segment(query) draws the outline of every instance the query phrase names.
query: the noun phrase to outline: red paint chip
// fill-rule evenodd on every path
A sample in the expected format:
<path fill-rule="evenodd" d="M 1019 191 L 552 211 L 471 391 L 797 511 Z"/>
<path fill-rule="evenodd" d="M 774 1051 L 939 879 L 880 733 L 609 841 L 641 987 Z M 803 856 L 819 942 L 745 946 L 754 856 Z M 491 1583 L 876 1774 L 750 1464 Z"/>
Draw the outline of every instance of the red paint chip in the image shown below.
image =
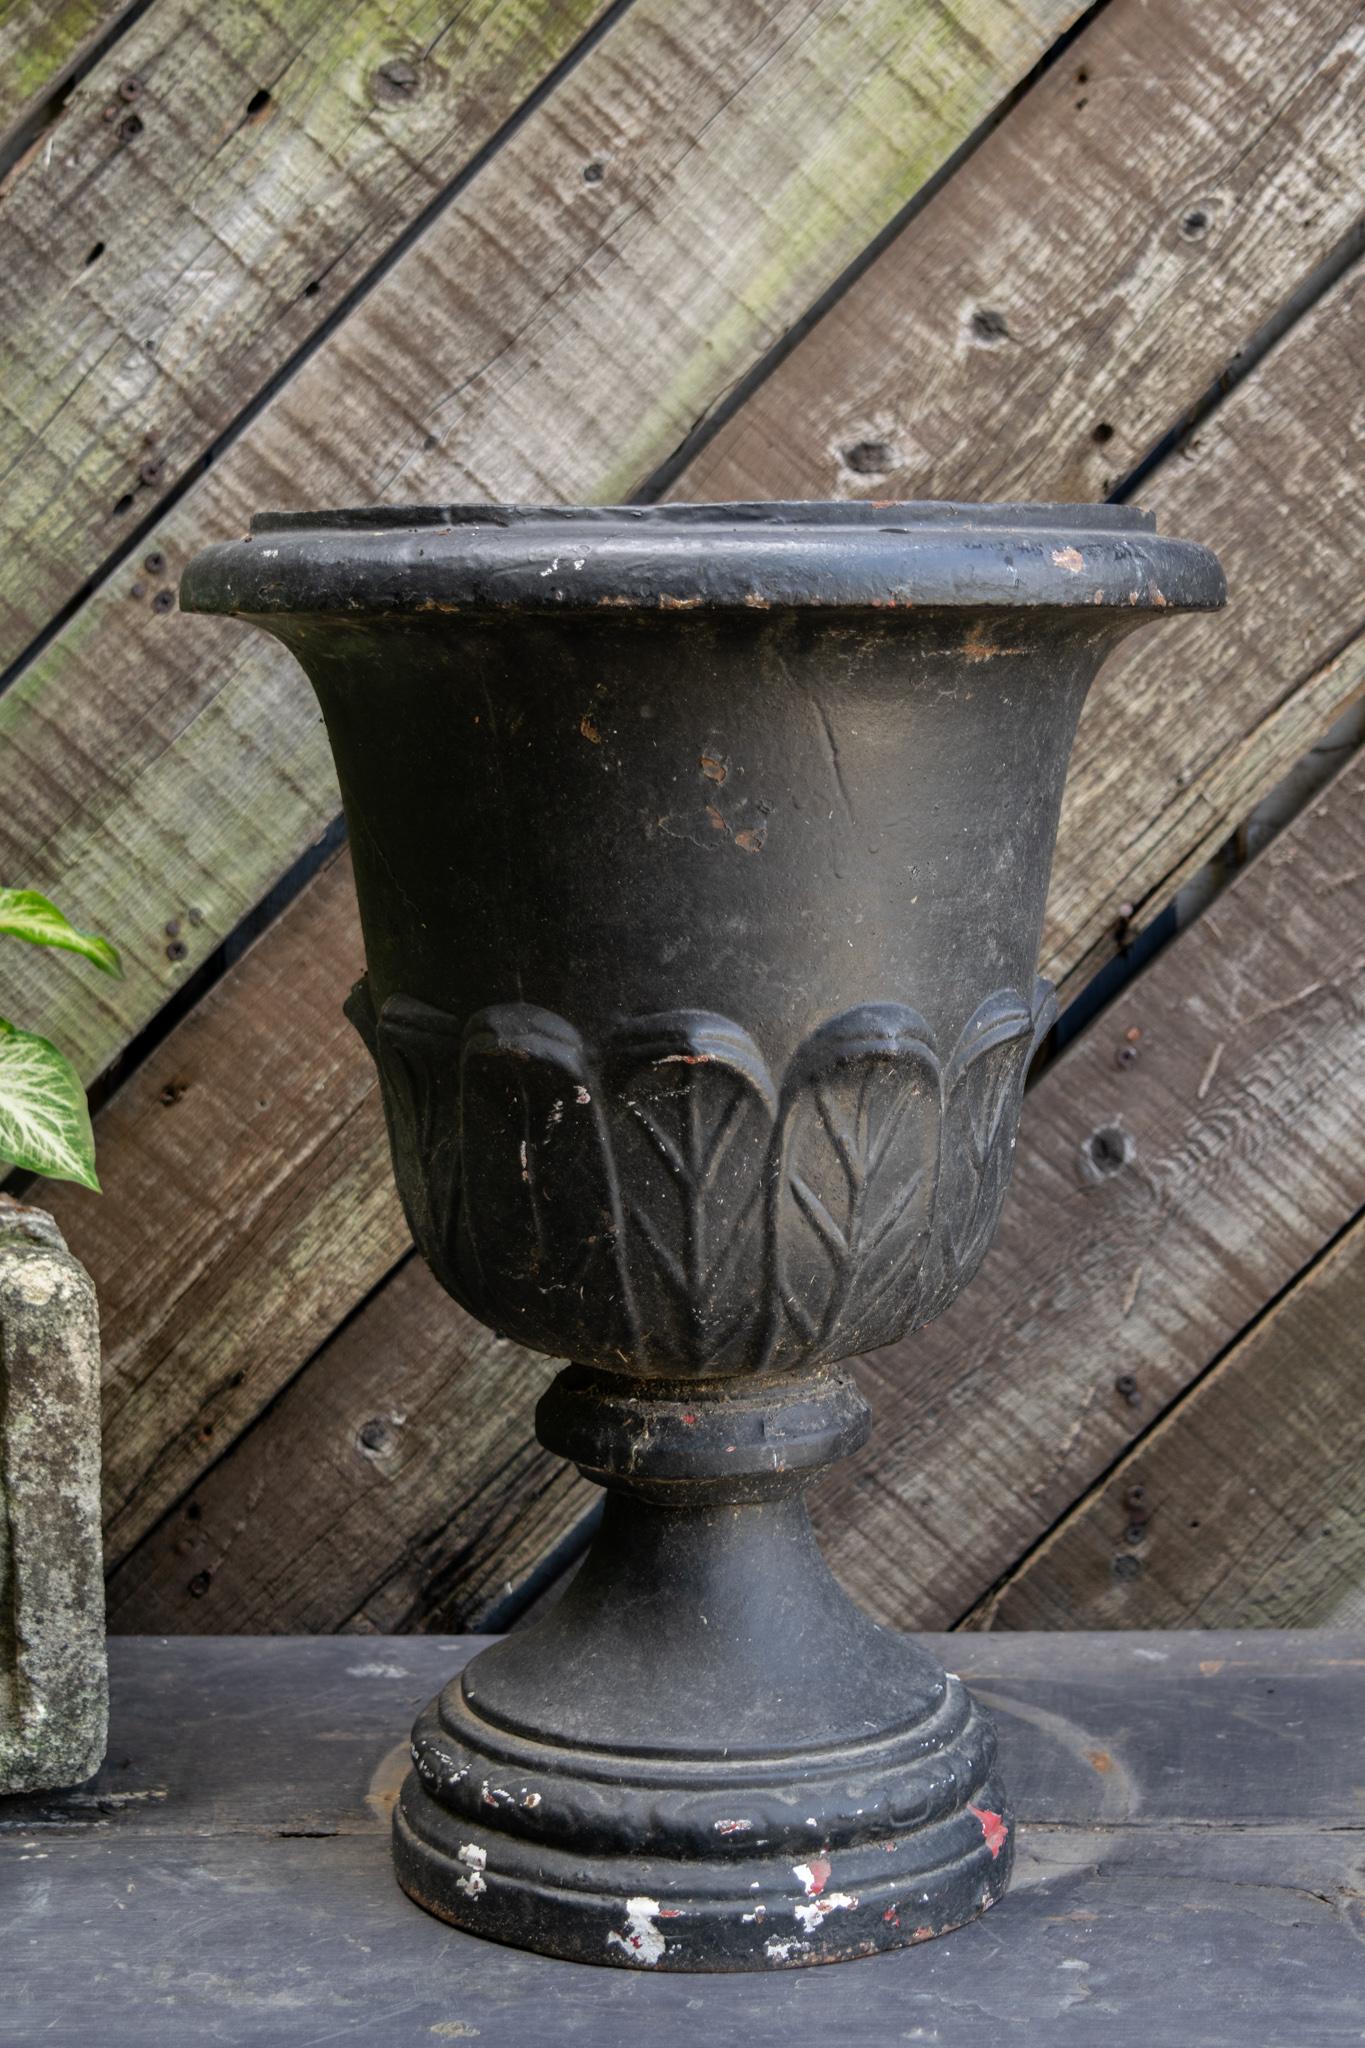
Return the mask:
<path fill-rule="evenodd" d="M 993 1859 L 998 1858 L 1008 1836 L 1008 1826 L 999 1813 L 977 1807 L 969 1802 L 968 1809 L 978 1820 L 982 1828 L 983 1837 Z"/>

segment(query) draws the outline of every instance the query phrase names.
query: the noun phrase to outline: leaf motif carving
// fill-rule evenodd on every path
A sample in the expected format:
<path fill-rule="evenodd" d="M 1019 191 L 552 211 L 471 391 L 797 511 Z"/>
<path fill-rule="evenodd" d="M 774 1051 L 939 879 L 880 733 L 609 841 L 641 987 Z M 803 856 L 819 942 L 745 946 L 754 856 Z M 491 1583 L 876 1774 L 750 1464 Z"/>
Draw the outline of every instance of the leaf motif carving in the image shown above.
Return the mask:
<path fill-rule="evenodd" d="M 447 1291 L 487 1323 L 549 1353 L 657 1374 L 736 1372 L 819 1364 L 892 1341 L 945 1308 L 985 1254 L 1005 1192 L 1028 1060 L 1055 1013 L 1051 990 L 1040 980 L 1030 1001 L 1007 989 L 985 999 L 942 1061 L 924 1018 L 905 1004 L 869 1004 L 848 1010 L 813 1030 L 795 1055 L 779 1093 L 752 1037 L 729 1020 L 703 1011 L 644 1017 L 615 1030 L 595 1052 L 563 1017 L 525 1003 L 489 1007 L 461 1027 L 451 1015 L 406 995 L 390 996 L 378 1017 L 363 981 L 346 1007 L 379 1062 L 397 1180 L 413 1235 Z"/>
<path fill-rule="evenodd" d="M 493 1006 L 471 1017 L 463 1038 L 460 1132 L 466 1164 L 466 1194 L 459 1216 L 456 1265 L 480 1315 L 536 1348 L 592 1360 L 605 1352 L 623 1362 L 637 1351 L 636 1318 L 622 1256 L 619 1192 L 596 1078 L 581 1036 L 564 1019 L 530 1004 Z"/>
<path fill-rule="evenodd" d="M 1019 1113 L 1031 1057 L 1057 1014 L 1052 986 L 1038 977 L 1030 1003 L 1014 991 L 1000 991 L 983 1001 L 962 1031 L 945 1068 L 942 1158 L 932 1286 L 923 1311 L 923 1321 L 942 1311 L 975 1272 L 989 1246 L 1008 1185 Z"/>
<path fill-rule="evenodd" d="M 377 1015 L 367 979 L 360 980 L 346 1001 L 346 1013 L 368 1046 L 379 1067 L 395 1178 L 407 1221 L 415 1241 L 445 1287 L 455 1292 L 453 1225 L 458 1205 L 460 1177 L 458 1118 L 460 1027 L 445 1011 L 403 994 L 390 995 Z"/>
<path fill-rule="evenodd" d="M 874 1004 L 851 1009 L 821 1026 L 806 1040 L 792 1065 L 783 1094 L 770 1181 L 770 1230 L 773 1291 L 769 1360 L 834 1358 L 888 1341 L 903 1328 L 905 1298 L 912 1293 L 927 1250 L 939 1179 L 941 1075 L 931 1033 L 920 1014 L 904 1005 Z"/>
<path fill-rule="evenodd" d="M 775 1091 L 768 1071 L 749 1034 L 722 1018 L 696 1011 L 639 1020 L 614 1036 L 604 1059 L 611 1141 L 621 1190 L 627 1262 L 643 1361 L 667 1368 L 700 1367 L 722 1372 L 752 1363 L 752 1336 L 761 1316 L 763 1288 L 762 1177 L 775 1108 Z"/>

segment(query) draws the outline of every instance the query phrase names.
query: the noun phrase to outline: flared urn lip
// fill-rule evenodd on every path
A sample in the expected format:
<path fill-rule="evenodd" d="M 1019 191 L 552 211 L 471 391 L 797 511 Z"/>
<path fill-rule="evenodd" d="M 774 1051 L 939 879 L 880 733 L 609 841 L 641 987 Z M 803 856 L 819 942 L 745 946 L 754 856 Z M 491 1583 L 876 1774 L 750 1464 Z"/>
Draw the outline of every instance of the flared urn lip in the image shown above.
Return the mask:
<path fill-rule="evenodd" d="M 694 613 L 811 610 L 910 612 L 923 607 L 1078 609 L 1147 613 L 1219 609 L 1227 597 L 1222 567 L 1208 547 L 1157 534 L 1153 515 L 1131 505 L 848 500 L 582 507 L 497 505 L 394 506 L 256 515 L 248 537 L 207 548 L 194 557 L 180 581 L 180 608 L 268 620 L 275 615 L 424 617 L 505 611 Z"/>

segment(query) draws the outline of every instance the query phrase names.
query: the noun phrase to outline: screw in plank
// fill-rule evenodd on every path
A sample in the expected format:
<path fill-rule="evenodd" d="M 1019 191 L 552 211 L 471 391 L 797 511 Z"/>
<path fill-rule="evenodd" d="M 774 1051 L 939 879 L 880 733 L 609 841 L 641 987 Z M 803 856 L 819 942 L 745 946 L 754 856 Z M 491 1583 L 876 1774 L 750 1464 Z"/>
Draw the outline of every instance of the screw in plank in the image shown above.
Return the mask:
<path fill-rule="evenodd" d="M 1132 1406 L 1140 1405 L 1141 1397 L 1136 1377 L 1131 1372 L 1118 1375 L 1114 1383 L 1116 1391 Z"/>
<path fill-rule="evenodd" d="M 140 480 L 145 484 L 152 485 L 159 481 L 164 471 L 164 459 L 158 456 L 147 458 L 140 463 L 138 472 Z"/>
<path fill-rule="evenodd" d="M 152 600 L 152 609 L 158 613 L 165 613 L 174 607 L 175 599 L 174 591 L 166 586 L 156 592 Z"/>
<path fill-rule="evenodd" d="M 183 961 L 187 956 L 188 948 L 186 941 L 180 938 L 173 938 L 165 947 L 166 957 L 173 962 Z"/>
<path fill-rule="evenodd" d="M 158 575 L 163 572 L 166 566 L 166 556 L 159 550 L 153 550 L 144 558 L 144 568 L 153 575 Z"/>
<path fill-rule="evenodd" d="M 1142 1571 L 1142 1560 L 1131 1553 L 1121 1553 L 1115 1556 L 1113 1563 L 1114 1575 L 1121 1579 L 1133 1579 Z"/>
<path fill-rule="evenodd" d="M 128 142 L 135 140 L 143 131 L 144 125 L 139 115 L 132 113 L 125 117 L 119 124 L 118 133 L 121 140 Z"/>
<path fill-rule="evenodd" d="M 117 88 L 119 96 L 124 102 L 132 102 L 140 97 L 143 89 L 141 80 L 133 74 L 124 78 Z"/>

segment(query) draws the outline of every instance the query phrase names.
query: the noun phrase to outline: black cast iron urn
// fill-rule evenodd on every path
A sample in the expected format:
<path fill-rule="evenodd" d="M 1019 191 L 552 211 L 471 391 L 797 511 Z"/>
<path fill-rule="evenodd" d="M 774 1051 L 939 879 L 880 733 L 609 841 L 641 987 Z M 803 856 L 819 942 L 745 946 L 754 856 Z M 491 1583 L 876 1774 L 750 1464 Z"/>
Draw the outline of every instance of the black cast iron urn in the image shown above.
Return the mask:
<path fill-rule="evenodd" d="M 397 1181 L 417 1244 L 453 1297 L 498 1332 L 567 1362 L 537 1410 L 539 1438 L 608 1490 L 600 1531 L 566 1595 L 538 1621 L 482 1652 L 419 1718 L 394 1837 L 399 1879 L 415 1900 L 458 1926 L 563 1957 L 660 1970 L 775 1968 L 851 1957 L 939 1935 L 988 1908 L 1006 1889 L 1014 1842 L 990 1721 L 922 1646 L 868 1619 L 839 1588 L 815 1547 L 801 1493 L 814 1472 L 864 1441 L 869 1411 L 841 1361 L 902 1337 L 949 1305 L 987 1251 L 1005 1191 L 1027 1070 L 1054 1008 L 1035 967 L 1068 752 L 1086 688 L 1115 642 L 1154 616 L 1223 602 L 1218 562 L 1129 507 L 836 503 L 590 509 L 420 508 L 257 518 L 250 538 L 199 554 L 181 585 L 185 609 L 237 614 L 278 636 L 306 668 L 325 714 L 349 823 L 368 967 L 348 1007 L 379 1065 Z"/>

